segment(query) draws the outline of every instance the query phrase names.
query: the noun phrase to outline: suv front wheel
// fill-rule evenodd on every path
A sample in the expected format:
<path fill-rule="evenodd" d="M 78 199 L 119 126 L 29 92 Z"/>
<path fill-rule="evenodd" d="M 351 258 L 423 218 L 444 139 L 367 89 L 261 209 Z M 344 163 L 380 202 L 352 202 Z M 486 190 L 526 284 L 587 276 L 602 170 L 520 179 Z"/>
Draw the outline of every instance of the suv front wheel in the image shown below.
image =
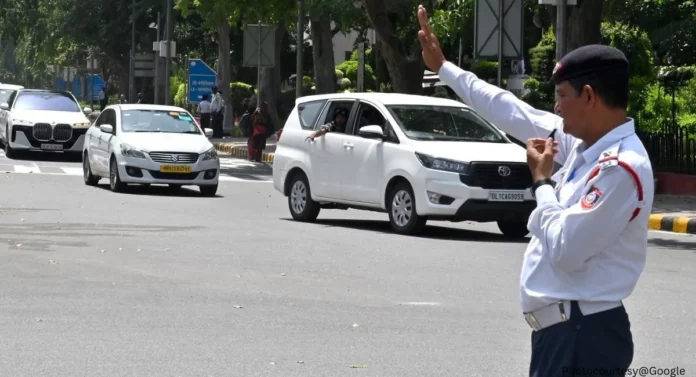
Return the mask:
<path fill-rule="evenodd" d="M 498 221 L 497 223 L 500 230 L 504 236 L 511 238 L 523 238 L 529 234 L 527 226 L 527 221 L 515 220 L 511 221 Z"/>
<path fill-rule="evenodd" d="M 415 196 L 409 183 L 401 181 L 393 189 L 390 194 L 387 208 L 389 215 L 390 223 L 393 229 L 396 233 L 408 235 L 419 233 L 425 226 L 427 218 L 417 214 L 416 209 L 416 203 Z"/>

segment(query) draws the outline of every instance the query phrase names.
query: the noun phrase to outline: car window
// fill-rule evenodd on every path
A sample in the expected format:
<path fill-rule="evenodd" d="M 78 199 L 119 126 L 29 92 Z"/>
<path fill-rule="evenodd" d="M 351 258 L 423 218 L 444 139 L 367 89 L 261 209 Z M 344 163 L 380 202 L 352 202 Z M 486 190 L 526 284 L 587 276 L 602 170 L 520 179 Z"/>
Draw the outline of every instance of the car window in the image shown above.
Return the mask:
<path fill-rule="evenodd" d="M 507 139 L 494 127 L 469 108 L 453 106 L 413 105 L 392 105 L 387 107 L 407 137 L 416 140 L 449 141 L 464 141 L 508 143 Z"/>
<path fill-rule="evenodd" d="M 132 110 L 125 110 L 121 111 L 121 132 L 128 132 L 159 133 L 174 133 L 197 134 L 202 134 L 200 129 L 191 115 L 184 111 L 146 110 L 148 109 L 136 109 Z"/>
<path fill-rule="evenodd" d="M 383 128 L 383 132 L 385 129 L 386 121 L 384 117 L 378 109 L 371 105 L 367 103 L 361 102 L 357 115 L 355 119 L 356 127 L 354 127 L 353 134 L 356 135 L 358 134 L 360 128 L 365 126 L 372 125 L 377 125 Z"/>
<path fill-rule="evenodd" d="M 68 93 L 42 92 L 21 92 L 16 99 L 15 110 L 41 110 L 67 112 L 81 112 L 79 105 Z"/>
<path fill-rule="evenodd" d="M 298 106 L 298 110 L 301 128 L 306 130 L 310 130 L 314 128 L 315 123 L 320 114 L 321 110 L 326 102 L 326 100 L 319 100 L 303 103 Z"/>
<path fill-rule="evenodd" d="M 0 104 L 3 103 L 9 103 L 9 99 L 12 94 L 13 94 L 14 90 L 10 89 L 0 89 Z"/>
<path fill-rule="evenodd" d="M 94 123 L 94 127 L 99 127 L 103 124 L 105 124 L 105 119 L 106 121 L 107 115 L 109 110 L 107 110 L 102 112 Z"/>
<path fill-rule="evenodd" d="M 326 109 L 320 121 L 316 126 L 317 129 L 324 125 L 329 123 L 333 121 L 334 115 L 337 109 L 341 109 L 345 110 L 346 114 L 350 115 L 352 109 L 355 101 L 353 100 L 341 100 L 339 101 L 331 101 L 330 105 Z M 346 120 L 350 123 L 350 118 Z"/>

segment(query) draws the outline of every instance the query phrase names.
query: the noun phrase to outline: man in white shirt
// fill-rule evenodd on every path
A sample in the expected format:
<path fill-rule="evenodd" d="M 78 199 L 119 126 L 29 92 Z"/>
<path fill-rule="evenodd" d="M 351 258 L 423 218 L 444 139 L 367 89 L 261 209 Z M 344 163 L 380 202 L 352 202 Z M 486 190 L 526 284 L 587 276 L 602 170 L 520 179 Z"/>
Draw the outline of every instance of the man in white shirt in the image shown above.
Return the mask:
<path fill-rule="evenodd" d="M 419 7 L 418 15 L 421 26 L 419 33 L 425 63 L 473 109 L 493 124 L 520 140 L 527 140 L 527 153 L 537 205 L 527 224 L 532 237 L 524 257 L 520 285 L 521 304 L 524 318 L 533 330 L 530 377 L 625 375 L 633 359 L 634 347 L 628 316 L 622 302 L 632 293 L 646 263 L 648 223 L 654 194 L 652 167 L 646 151 L 636 134 L 633 120 L 627 117 L 629 69 L 626 57 L 617 49 L 599 45 L 585 46 L 571 52 L 558 62 L 552 76 L 556 86 L 555 114 L 534 109 L 511 93 L 478 79 L 473 73 L 464 71 L 446 60 L 429 25 L 425 8 Z M 563 167 L 552 175 L 554 160 Z"/>
<path fill-rule="evenodd" d="M 211 116 L 212 120 L 213 136 L 215 138 L 222 138 L 223 136 L 224 107 L 224 101 L 221 93 L 216 86 L 212 88 L 213 98 L 210 108 Z"/>
<path fill-rule="evenodd" d="M 202 99 L 198 106 L 197 110 L 200 115 L 201 123 L 201 127 L 204 131 L 206 128 L 210 128 L 211 114 L 211 103 L 209 100 L 209 96 L 206 94 L 202 96 Z"/>

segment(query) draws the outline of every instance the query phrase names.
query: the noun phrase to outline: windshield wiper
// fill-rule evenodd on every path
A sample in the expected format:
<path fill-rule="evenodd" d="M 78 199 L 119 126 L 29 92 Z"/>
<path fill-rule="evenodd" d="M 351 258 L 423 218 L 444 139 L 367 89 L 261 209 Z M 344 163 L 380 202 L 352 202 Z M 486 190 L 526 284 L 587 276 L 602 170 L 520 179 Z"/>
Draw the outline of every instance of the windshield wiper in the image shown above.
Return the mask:
<path fill-rule="evenodd" d="M 141 130 L 137 130 L 133 132 L 140 133 L 161 133 L 162 131 L 157 130 L 157 131 Z"/>

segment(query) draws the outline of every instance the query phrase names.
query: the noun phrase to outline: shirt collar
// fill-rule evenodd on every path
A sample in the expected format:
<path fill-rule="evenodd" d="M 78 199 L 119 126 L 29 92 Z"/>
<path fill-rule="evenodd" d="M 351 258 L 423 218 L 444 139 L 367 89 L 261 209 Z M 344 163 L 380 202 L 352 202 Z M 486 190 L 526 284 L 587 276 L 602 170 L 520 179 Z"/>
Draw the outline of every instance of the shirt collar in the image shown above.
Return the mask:
<path fill-rule="evenodd" d="M 586 162 L 594 161 L 598 159 L 601 153 L 619 141 L 635 133 L 635 127 L 633 118 L 628 118 L 627 122 L 618 127 L 617 127 L 605 135 L 590 147 L 586 149 L 581 153 L 584 160 Z M 584 149 L 584 143 L 582 143 L 580 147 Z"/>

